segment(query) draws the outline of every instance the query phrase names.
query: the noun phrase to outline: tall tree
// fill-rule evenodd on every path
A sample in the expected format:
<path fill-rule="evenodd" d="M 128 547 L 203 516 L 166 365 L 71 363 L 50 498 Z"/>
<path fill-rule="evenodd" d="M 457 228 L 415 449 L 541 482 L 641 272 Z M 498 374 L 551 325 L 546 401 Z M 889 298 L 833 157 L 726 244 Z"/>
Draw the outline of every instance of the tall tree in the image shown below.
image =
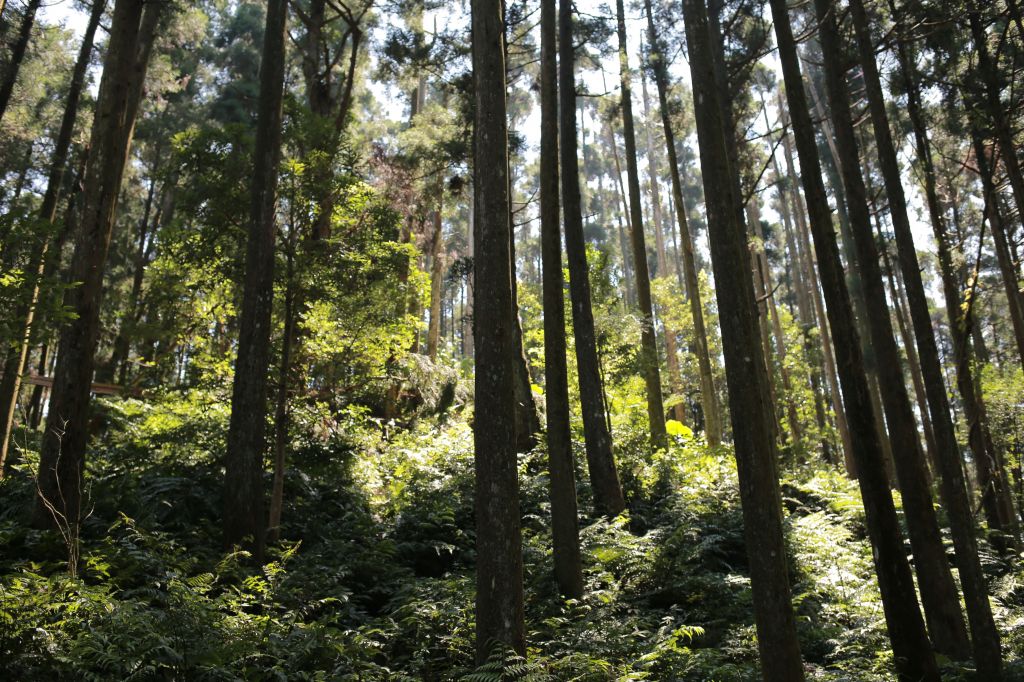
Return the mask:
<path fill-rule="evenodd" d="M 269 0 L 267 7 L 260 71 L 260 84 L 252 182 L 250 192 L 250 209 L 237 356 L 235 366 L 225 468 L 224 541 L 227 546 L 245 543 L 250 546 L 257 562 L 262 560 L 265 537 L 263 466 L 267 405 L 267 377 L 269 365 L 276 220 L 276 195 L 281 155 L 288 2 L 284 0 Z"/>
<path fill-rule="evenodd" d="M 684 0 L 683 7 L 691 71 L 713 267 L 715 274 L 726 371 L 747 549 L 750 562 L 758 640 L 763 678 L 772 682 L 800 681 L 804 678 L 788 581 L 776 463 L 778 458 L 768 394 L 763 354 L 757 351 L 759 342 L 754 294 L 747 279 L 736 274 L 751 271 L 745 229 L 735 208 L 744 202 L 732 193 L 735 184 L 729 175 L 738 172 L 731 167 L 723 108 L 715 84 L 713 43 L 704 0 Z"/>
<path fill-rule="evenodd" d="M 61 330 L 47 422 L 41 445 L 38 484 L 39 493 L 35 522 L 41 526 L 56 524 L 74 528 L 79 525 L 82 509 L 81 488 L 88 434 L 91 385 L 99 330 L 100 303 L 106 259 L 115 221 L 121 184 L 130 149 L 152 47 L 164 3 L 139 0 L 116 1 L 89 145 L 90 149 L 74 231 L 75 248 L 70 269 L 70 280 L 82 283 L 68 292 L 64 302 L 77 316 Z"/>
<path fill-rule="evenodd" d="M 694 327 L 694 351 L 697 357 L 701 391 L 701 406 L 705 422 L 705 437 L 710 445 L 715 446 L 721 442 L 722 428 L 721 411 L 713 377 L 702 301 L 700 295 L 693 240 L 690 230 L 685 201 L 682 192 L 682 184 L 668 95 L 668 68 L 663 47 L 655 26 L 651 0 L 645 0 L 650 48 L 650 61 L 659 98 L 659 106 L 672 185 L 672 198 L 675 209 L 685 286 Z"/>
<path fill-rule="evenodd" d="M 638 306 L 641 320 L 641 369 L 645 383 L 651 438 L 656 447 L 664 445 L 667 439 L 656 335 L 655 331 L 649 272 L 644 231 L 634 121 L 633 117 L 624 4 L 623 0 L 616 0 L 618 45 L 621 89 L 621 111 L 625 144 L 630 213 L 631 241 Z"/>
<path fill-rule="evenodd" d="M 543 297 L 547 450 L 549 466 L 553 548 L 555 573 L 562 594 L 569 598 L 580 598 L 584 592 L 580 552 L 574 465 L 571 438 L 567 372 L 561 236 L 559 216 L 557 64 L 556 60 L 557 10 L 556 0 L 543 0 L 541 7 L 541 140 L 540 173 L 541 232 L 543 271 Z"/>
<path fill-rule="evenodd" d="M 911 306 L 910 315 L 914 329 L 923 381 L 932 420 L 936 459 L 941 477 L 940 490 L 948 516 L 972 639 L 974 656 L 980 672 L 993 679 L 1000 679 L 1002 662 L 1000 641 L 991 610 L 988 589 L 979 559 L 974 520 L 951 416 L 949 402 L 932 325 L 921 320 L 920 309 L 916 318 Z M 899 12 L 893 11 L 896 21 L 897 49 L 907 96 L 907 110 L 913 128 L 915 148 L 924 179 L 925 195 L 930 220 L 940 248 L 940 257 L 946 261 L 946 229 L 939 201 L 935 170 L 916 73 L 908 48 L 906 26 Z M 919 309 L 923 293 L 916 278 L 914 295 Z M 907 265 L 917 268 L 916 252 L 912 261 L 906 253 Z M 909 286 L 904 285 L 910 300 Z"/>
<path fill-rule="evenodd" d="M 929 633 L 937 651 L 960 660 L 970 658 L 970 646 L 957 592 L 947 560 L 930 490 L 927 470 L 906 385 L 890 315 L 876 313 L 865 320 L 880 372 L 887 380 L 879 383 L 908 530 L 915 558 L 915 567 Z M 853 243 L 856 253 L 855 261 L 867 306 L 874 311 L 888 308 L 877 248 L 871 224 L 868 201 L 847 91 L 846 72 L 842 65 L 843 52 L 836 20 L 829 0 L 815 0 L 827 91 Z"/>
<path fill-rule="evenodd" d="M 26 283 L 27 294 L 24 308 L 16 311 L 16 319 L 24 322 L 20 340 L 9 350 L 0 381 L 0 477 L 3 476 L 22 378 L 32 338 L 40 292 L 51 236 L 46 232 L 39 239 L 30 256 L 27 271 L 31 274 Z M 39 211 L 39 218 L 44 225 L 52 225 L 55 221 L 66 172 L 68 156 L 88 67 L 91 60 L 95 34 L 105 8 L 106 0 L 94 0 L 77 59 L 72 74 L 60 127 L 55 141 L 46 188 Z"/>
<path fill-rule="evenodd" d="M 822 178 L 822 171 L 786 0 L 771 0 L 771 8 L 797 150 L 800 159 L 801 175 L 831 328 L 858 476 L 888 630 L 896 660 L 897 673 L 902 681 L 939 680 L 939 675 L 918 604 L 911 570 L 907 559 L 884 465 L 884 459 L 869 395 L 869 389 L 849 292 L 845 280 Z"/>
<path fill-rule="evenodd" d="M 577 144 L 576 117 L 575 46 L 573 40 L 572 9 L 571 0 L 559 0 L 559 80 L 558 84 L 560 136 L 559 155 L 561 172 L 562 206 L 572 314 L 587 462 L 596 506 L 600 512 L 614 517 L 627 508 L 614 461 L 611 436 L 606 416 L 591 300 L 591 290 L 583 227 Z"/>
<path fill-rule="evenodd" d="M 851 0 L 850 5 L 878 157 L 890 210 L 898 251 L 898 258 L 909 300 L 912 318 L 919 345 L 933 334 L 904 192 L 896 150 L 889 125 L 867 12 L 861 0 Z M 969 424 L 969 440 L 982 476 L 985 489 L 983 495 L 989 520 L 1016 542 L 1020 541 L 1019 527 L 998 453 L 994 449 L 988 435 L 983 403 L 972 378 L 969 360 L 969 327 L 964 320 L 957 320 L 950 324 L 956 358 L 957 382 Z M 919 349 L 922 363 L 930 368 L 926 373 L 926 387 L 937 380 L 938 357 L 928 349 Z M 944 283 L 948 305 L 955 302 L 949 313 L 960 310 L 960 299 L 955 282 L 948 281 Z M 929 397 L 929 403 L 938 389 L 933 384 Z M 941 244 L 946 237 L 936 235 Z M 941 405 L 941 398 L 936 396 L 936 403 Z"/>
<path fill-rule="evenodd" d="M 513 367 L 514 339 L 509 188 L 508 177 L 508 145 L 505 81 L 504 12 L 502 0 L 472 0 L 472 55 L 475 102 L 474 127 L 474 200 L 475 204 L 474 265 L 475 287 L 488 293 L 488 305 L 475 307 L 474 340 L 476 355 L 474 424 L 476 546 L 476 660 L 483 663 L 498 643 L 525 655 L 521 530 L 520 526 Z"/>

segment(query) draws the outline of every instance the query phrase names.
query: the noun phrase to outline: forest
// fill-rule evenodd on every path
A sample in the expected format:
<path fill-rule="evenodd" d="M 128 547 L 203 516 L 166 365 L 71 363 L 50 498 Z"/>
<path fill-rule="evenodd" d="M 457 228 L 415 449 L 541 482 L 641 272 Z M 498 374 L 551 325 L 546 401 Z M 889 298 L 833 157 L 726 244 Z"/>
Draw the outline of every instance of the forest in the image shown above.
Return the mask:
<path fill-rule="evenodd" d="M 802 0 L 0 0 L 0 678 L 13 681 L 162 680 L 877 682 L 1024 681 L 1024 8 L 1019 0 Z"/>

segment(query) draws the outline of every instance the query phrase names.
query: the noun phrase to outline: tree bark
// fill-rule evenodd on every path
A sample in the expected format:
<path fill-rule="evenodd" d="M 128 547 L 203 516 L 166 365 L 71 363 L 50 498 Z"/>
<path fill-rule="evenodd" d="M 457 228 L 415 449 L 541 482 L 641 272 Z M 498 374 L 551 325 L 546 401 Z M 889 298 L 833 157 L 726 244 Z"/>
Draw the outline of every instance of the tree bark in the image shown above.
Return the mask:
<path fill-rule="evenodd" d="M 631 242 L 638 304 L 641 326 L 641 343 L 640 362 L 646 390 L 648 417 L 652 442 L 655 448 L 662 447 L 667 443 L 667 439 L 658 354 L 644 232 L 634 123 L 632 109 L 630 79 L 627 51 L 624 1 L 616 0 L 621 91 L 621 107 L 629 192 L 631 223 Z"/>
<path fill-rule="evenodd" d="M 735 208 L 744 202 L 732 193 L 735 184 L 729 175 L 737 172 L 729 161 L 725 119 L 716 91 L 712 42 L 704 0 L 683 0 L 683 10 L 689 53 L 713 267 L 715 272 L 724 354 L 747 549 L 750 562 L 756 624 L 763 679 L 772 682 L 802 681 L 804 677 L 788 581 L 776 463 L 778 458 L 767 391 L 763 354 L 755 351 L 759 344 L 754 296 L 748 281 L 736 275 L 750 270 L 745 229 Z"/>
<path fill-rule="evenodd" d="M 556 58 L 557 8 L 555 0 L 543 0 L 541 7 L 541 128 L 540 183 L 543 309 L 546 394 L 546 425 L 549 469 L 554 571 L 562 595 L 567 598 L 580 598 L 583 594 L 583 581 L 577 512 L 575 472 L 572 450 L 567 372 L 561 236 L 559 224 L 558 121 L 557 68 Z"/>
<path fill-rule="evenodd" d="M 602 514 L 613 517 L 622 512 L 626 506 L 613 455 L 611 435 L 606 416 L 591 302 L 591 292 L 583 226 L 577 148 L 575 109 L 575 49 L 573 40 L 571 0 L 559 0 L 559 81 L 558 85 L 560 132 L 559 154 L 561 171 L 562 205 L 575 347 L 587 460 L 596 509 Z"/>
<path fill-rule="evenodd" d="M 785 0 L 771 0 L 771 10 L 801 168 L 801 174 L 833 336 L 839 373 L 850 431 L 873 556 L 898 675 L 901 681 L 939 680 L 938 670 L 918 604 L 912 575 L 906 555 L 884 465 L 884 458 L 871 405 L 860 342 L 826 197 L 815 137 L 801 75 L 798 55 Z"/>
<path fill-rule="evenodd" d="M 472 0 L 472 44 L 473 82 L 476 102 L 474 118 L 475 283 L 480 290 L 488 292 L 489 305 L 476 307 L 474 325 L 476 358 L 474 436 L 475 455 L 476 575 L 476 662 L 483 663 L 497 644 L 510 647 L 522 656 L 526 653 L 523 602 L 522 560 L 513 375 L 514 339 L 510 215 L 505 78 L 503 4 L 498 0 Z"/>
<path fill-rule="evenodd" d="M 260 72 L 260 84 L 249 227 L 239 329 L 238 353 L 236 359 L 225 467 L 224 543 L 228 547 L 243 544 L 250 548 L 257 563 L 262 561 L 265 538 L 263 471 L 267 406 L 267 377 L 269 365 L 276 219 L 276 195 L 282 139 L 283 93 L 286 53 L 287 0 L 269 0 Z"/>

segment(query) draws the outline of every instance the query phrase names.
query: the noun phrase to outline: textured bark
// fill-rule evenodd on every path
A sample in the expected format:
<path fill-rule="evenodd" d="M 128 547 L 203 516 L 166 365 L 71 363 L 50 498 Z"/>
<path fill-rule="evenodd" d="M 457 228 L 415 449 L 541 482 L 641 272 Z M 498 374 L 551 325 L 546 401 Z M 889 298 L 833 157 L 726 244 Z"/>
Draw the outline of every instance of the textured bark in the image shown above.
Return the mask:
<path fill-rule="evenodd" d="M 560 141 L 559 150 L 565 246 L 570 280 L 569 286 L 587 460 L 596 509 L 603 514 L 616 517 L 626 506 L 613 455 L 610 430 L 607 423 L 591 302 L 591 293 L 583 227 L 576 135 L 575 102 L 576 98 L 571 0 L 559 0 L 559 82 L 558 87 L 560 126 Z"/>
<path fill-rule="evenodd" d="M 880 386 L 908 530 L 915 559 L 914 563 L 929 634 L 936 650 L 958 660 L 970 658 L 970 645 L 956 587 L 948 564 L 928 482 L 928 473 L 918 437 L 909 395 L 904 382 L 898 349 L 889 314 L 874 314 L 865 319 L 880 371 L 887 379 Z M 836 149 L 846 198 L 851 234 L 864 298 L 869 309 L 882 312 L 888 308 L 877 248 L 871 223 L 868 200 L 847 92 L 846 71 L 841 64 L 842 50 L 835 18 L 828 0 L 815 0 L 827 91 L 834 126 Z"/>
<path fill-rule="evenodd" d="M 870 399 L 858 334 L 824 188 L 815 137 L 801 75 L 799 61 L 785 0 L 771 0 L 771 8 L 788 101 L 801 168 L 801 174 L 832 332 L 841 382 L 869 535 L 873 549 L 873 557 L 898 675 L 901 681 L 939 680 L 938 670 L 918 604 L 914 585 L 884 467 L 884 460 Z"/>
<path fill-rule="evenodd" d="M 631 241 L 638 307 L 641 325 L 641 339 L 640 362 L 646 390 L 647 408 L 651 438 L 655 448 L 666 445 L 667 439 L 656 335 L 654 324 L 653 309 L 643 221 L 634 123 L 632 109 L 630 79 L 627 51 L 624 0 L 616 0 L 621 91 L 621 105 L 631 220 Z"/>
<path fill-rule="evenodd" d="M 10 102 L 11 96 L 15 87 L 20 69 L 29 44 L 37 12 L 41 4 L 41 0 L 29 0 L 25 8 L 18 34 L 12 47 L 6 71 L 3 75 L 3 79 L 0 83 L 0 120 L 2 120 Z"/>
<path fill-rule="evenodd" d="M 67 294 L 64 303 L 78 315 L 61 331 L 48 418 L 41 445 L 38 484 L 39 494 L 34 523 L 40 527 L 57 523 L 77 528 L 82 512 L 81 485 L 87 443 L 91 385 L 99 330 L 99 317 L 103 275 L 116 214 L 118 196 L 131 142 L 153 39 L 163 3 L 143 6 L 142 0 L 119 0 L 115 7 L 107 51 L 90 142 L 91 151 L 84 178 L 81 205 L 76 217 L 75 248 L 70 270 L 70 280 L 82 283 Z"/>
<path fill-rule="evenodd" d="M 34 274 L 27 283 L 27 303 L 16 311 L 16 319 L 23 320 L 21 339 L 5 364 L 0 386 L 0 478 L 4 473 L 18 396 L 33 334 L 41 283 L 45 279 L 49 238 L 45 234 L 32 251 L 26 271 Z M 87 70 L 91 59 L 95 34 L 105 6 L 105 0 L 95 0 L 83 37 L 79 53 L 73 71 L 60 128 L 56 139 L 45 191 L 39 212 L 39 218 L 44 224 L 52 225 L 55 221 L 67 165 L 68 156 Z"/>
<path fill-rule="evenodd" d="M 503 9 L 500 0 L 472 0 L 472 45 L 473 81 L 476 103 L 474 117 L 475 283 L 480 290 L 488 292 L 488 305 L 476 307 L 474 325 L 476 357 L 474 434 L 475 456 L 476 564 L 476 657 L 479 664 L 485 661 L 496 644 L 508 646 L 525 656 L 521 539 L 517 461 L 515 442 L 513 355 L 514 350 L 513 297 L 510 247 L 511 243 L 505 80 Z"/>
<path fill-rule="evenodd" d="M 557 66 L 556 62 L 557 6 L 555 0 L 543 0 L 541 7 L 541 142 L 539 188 L 540 192 L 546 398 L 546 429 L 549 469 L 554 571 L 562 596 L 579 599 L 583 594 L 583 581 L 577 512 L 575 472 L 572 450 L 567 372 L 561 236 L 559 222 L 558 131 Z"/>
<path fill-rule="evenodd" d="M 729 160 L 725 120 L 715 89 L 712 42 L 704 0 L 684 0 L 683 9 L 689 52 L 713 268 L 715 272 L 736 459 L 738 469 L 747 550 L 750 562 L 756 625 L 763 678 L 769 682 L 798 681 L 804 678 L 788 581 L 776 463 L 778 457 L 767 399 L 766 370 L 759 366 L 764 356 L 754 350 L 759 345 L 754 295 L 747 279 L 735 276 L 750 271 L 745 229 L 735 208 L 743 199 L 733 195 L 731 174 L 736 173 Z"/>
<path fill-rule="evenodd" d="M 227 547 L 243 544 L 251 548 L 257 562 L 262 560 L 265 536 L 263 469 L 266 424 L 274 261 L 274 247 L 276 232 L 276 193 L 281 152 L 283 109 L 283 91 L 286 51 L 287 4 L 285 0 L 269 0 L 260 72 L 260 86 L 245 272 L 239 328 L 239 338 L 232 396 L 232 407 L 227 440 L 224 519 L 224 542 Z"/>

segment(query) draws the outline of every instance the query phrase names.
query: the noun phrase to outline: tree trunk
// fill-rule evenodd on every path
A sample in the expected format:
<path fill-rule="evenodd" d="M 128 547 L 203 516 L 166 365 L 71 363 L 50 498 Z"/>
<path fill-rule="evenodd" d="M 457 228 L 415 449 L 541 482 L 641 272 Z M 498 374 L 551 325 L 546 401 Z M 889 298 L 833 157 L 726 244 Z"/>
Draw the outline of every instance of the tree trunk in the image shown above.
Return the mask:
<path fill-rule="evenodd" d="M 474 329 L 476 356 L 474 437 L 475 453 L 476 567 L 476 662 L 484 663 L 497 643 L 510 647 L 522 656 L 526 653 L 523 602 L 522 557 L 517 460 L 513 364 L 514 342 L 510 209 L 505 84 L 503 5 L 499 0 L 472 0 L 472 42 L 473 82 L 476 101 L 474 127 L 474 195 L 476 220 L 474 269 L 476 286 L 488 293 L 489 305 L 476 307 Z"/>
<path fill-rule="evenodd" d="M 766 372 L 762 354 L 754 351 L 759 344 L 754 296 L 749 283 L 735 274 L 750 271 L 745 229 L 735 208 L 743 199 L 733 195 L 734 181 L 728 176 L 736 172 L 729 160 L 725 120 L 716 92 L 713 50 L 704 0 L 684 0 L 683 8 L 694 93 L 694 103 L 707 210 L 709 235 L 719 309 L 736 458 L 739 475 L 745 536 L 750 563 L 757 634 L 763 678 L 771 682 L 799 681 L 804 679 L 787 572 L 776 464 L 778 458 L 770 409 L 767 402 Z"/>
<path fill-rule="evenodd" d="M 11 50 L 6 72 L 0 85 L 0 120 L 2 120 L 9 104 L 28 45 L 30 41 L 37 11 L 41 4 L 41 0 L 29 0 L 22 16 L 22 21 L 17 37 Z"/>
<path fill-rule="evenodd" d="M 292 224 L 289 229 L 286 259 L 282 346 L 275 403 L 274 429 L 273 479 L 270 503 L 267 536 L 267 543 L 277 542 L 280 537 L 287 449 L 291 415 L 288 402 L 292 376 L 292 358 L 298 330 L 298 311 L 296 306 L 298 295 L 295 273 L 295 262 L 297 243 L 295 225 Z"/>
<path fill-rule="evenodd" d="M 650 106 L 646 80 L 641 69 L 645 136 L 652 210 L 653 226 L 656 239 L 656 251 L 659 277 L 668 276 L 668 268 L 664 242 L 659 183 L 659 166 L 652 137 L 650 118 Z M 671 390 L 678 396 L 678 401 L 672 408 L 675 419 L 681 422 L 687 422 L 685 402 L 682 398 L 682 379 L 678 355 L 677 334 L 665 323 L 662 330 L 665 336 L 666 358 Z"/>
<path fill-rule="evenodd" d="M 801 75 L 799 61 L 785 0 L 771 0 L 771 8 L 802 174 L 802 179 L 828 310 L 845 404 L 873 556 L 898 675 L 902 681 L 939 680 L 939 675 L 918 604 L 912 575 L 906 555 L 884 465 L 884 458 L 871 405 L 858 334 L 824 188 L 815 137 Z"/>
<path fill-rule="evenodd" d="M 606 416 L 591 302 L 591 291 L 583 228 L 577 149 L 575 109 L 575 50 L 573 41 L 571 0 L 559 0 L 559 88 L 560 142 L 559 151 L 566 255 L 570 280 L 569 285 L 582 415 L 588 466 L 597 512 L 612 517 L 617 516 L 626 506 L 613 455 L 611 435 Z"/>
<path fill-rule="evenodd" d="M 0 478 L 4 472 L 20 386 L 31 342 L 41 284 L 44 278 L 50 237 L 44 233 L 30 256 L 27 272 L 35 274 L 28 283 L 29 291 L 27 305 L 16 312 L 16 319 L 24 320 L 22 337 L 10 364 L 5 364 L 3 376 L 0 380 Z M 71 80 L 60 128 L 56 139 L 45 191 L 39 213 L 40 220 L 47 225 L 54 224 L 67 164 L 68 155 L 87 69 L 91 60 L 94 37 L 105 6 L 105 0 L 95 0 L 72 74 Z"/>
<path fill-rule="evenodd" d="M 853 444 L 839 385 L 829 321 L 825 309 L 818 277 L 815 258 L 810 243 L 804 206 L 801 201 L 796 185 L 797 176 L 794 169 L 793 153 L 788 135 L 783 135 L 783 144 L 786 160 L 791 202 L 795 209 L 797 231 L 804 261 L 802 266 L 811 290 L 815 313 L 821 335 L 822 360 L 834 417 L 842 445 L 845 471 L 850 478 L 856 478 L 856 466 L 853 456 Z"/>
<path fill-rule="evenodd" d="M 547 0 L 541 4 L 541 134 L 540 177 L 541 231 L 543 270 L 542 274 L 546 395 L 546 419 L 554 565 L 555 576 L 563 597 L 579 599 L 583 594 L 583 581 L 577 512 L 575 472 L 572 450 L 567 372 L 561 236 L 559 222 L 558 132 L 557 65 L 556 60 L 557 8 L 554 0 Z"/>
<path fill-rule="evenodd" d="M 427 353 L 431 360 L 436 360 L 439 346 L 441 306 L 443 275 L 443 262 L 442 258 L 443 242 L 442 202 L 443 192 L 443 182 L 442 187 L 438 187 L 438 205 L 433 214 L 433 232 L 431 241 L 430 318 L 427 337 Z"/>
<path fill-rule="evenodd" d="M 265 536 L 263 473 L 267 403 L 267 377 L 270 359 L 271 314 L 273 305 L 274 246 L 276 233 L 276 195 L 282 139 L 283 95 L 286 49 L 287 4 L 285 0 L 269 0 L 260 72 L 260 85 L 249 225 L 238 342 L 227 445 L 224 518 L 224 542 L 227 547 L 243 544 L 250 547 L 257 562 L 262 562 Z"/>
<path fill-rule="evenodd" d="M 909 395 L 904 382 L 898 349 L 889 314 L 878 313 L 865 320 L 880 372 L 887 380 L 880 383 L 881 396 L 887 420 L 904 512 L 915 560 L 915 567 L 929 633 L 937 651 L 957 660 L 970 658 L 970 644 L 959 603 L 959 597 L 946 556 L 928 481 L 928 473 L 917 432 Z M 851 233 L 864 298 L 869 309 L 881 312 L 888 309 L 878 252 L 871 224 L 867 193 L 861 170 L 861 162 L 850 109 L 845 68 L 841 67 L 842 50 L 835 18 L 828 0 L 815 0 L 828 98 L 832 116 L 840 170 L 844 186 Z"/>
<path fill-rule="evenodd" d="M 61 331 L 48 418 L 41 446 L 38 484 L 39 496 L 34 518 L 37 526 L 59 525 L 77 531 L 82 513 L 81 485 L 87 444 L 91 385 L 99 330 L 100 303 L 106 259 L 116 215 L 118 195 L 129 153 L 153 40 L 163 3 L 148 4 L 140 0 L 118 0 L 115 6 L 90 142 L 90 153 L 83 182 L 82 199 L 75 230 L 75 249 L 70 271 L 70 280 L 82 283 L 67 293 L 64 303 L 78 315 Z"/>
<path fill-rule="evenodd" d="M 640 362 L 646 390 L 648 416 L 652 443 L 656 449 L 665 445 L 667 440 L 656 335 L 654 325 L 653 310 L 645 240 L 633 115 L 632 110 L 630 80 L 626 40 L 624 0 L 616 0 L 621 88 L 621 105 L 629 194 L 631 222 L 631 240 L 638 306 L 641 324 L 641 343 Z"/>
<path fill-rule="evenodd" d="M 626 302 L 629 307 L 636 305 L 636 297 L 634 271 L 627 232 L 632 235 L 632 221 L 626 199 L 626 191 L 622 181 L 622 173 L 617 144 L 610 122 L 606 126 L 607 140 L 612 152 L 615 168 L 615 181 L 612 185 L 619 203 L 619 214 L 617 222 L 623 273 L 623 279 L 625 287 Z M 625 230 L 623 226 L 623 220 L 625 220 Z"/>

